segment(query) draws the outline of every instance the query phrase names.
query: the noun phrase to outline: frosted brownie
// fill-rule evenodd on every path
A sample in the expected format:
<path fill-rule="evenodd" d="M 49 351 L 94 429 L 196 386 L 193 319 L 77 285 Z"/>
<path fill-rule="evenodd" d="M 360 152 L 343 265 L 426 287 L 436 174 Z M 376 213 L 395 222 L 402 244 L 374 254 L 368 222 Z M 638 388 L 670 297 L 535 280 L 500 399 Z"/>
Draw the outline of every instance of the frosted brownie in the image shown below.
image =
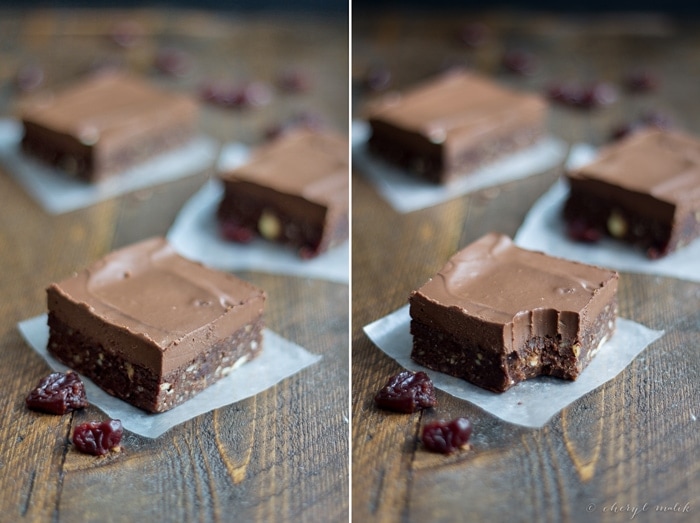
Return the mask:
<path fill-rule="evenodd" d="M 571 188 L 563 213 L 570 231 L 582 231 L 587 234 L 597 231 L 641 248 L 651 258 L 658 258 L 681 248 L 700 236 L 700 139 L 676 131 L 647 130 L 641 131 L 605 148 L 593 162 L 567 173 L 566 178 Z"/>
<path fill-rule="evenodd" d="M 298 129 L 282 136 L 256 150 L 246 165 L 220 174 L 224 187 L 224 195 L 218 207 L 217 215 L 224 237 L 236 241 L 247 241 L 258 235 L 268 240 L 293 246 L 303 258 L 313 257 L 345 241 L 348 236 L 349 178 L 348 139 L 329 132 Z"/>
<path fill-rule="evenodd" d="M 540 96 L 513 91 L 479 75 L 457 69 L 431 79 L 402 93 L 390 93 L 370 105 L 367 115 L 371 130 L 368 146 L 372 153 L 431 182 L 445 183 L 457 177 L 467 175 L 477 168 L 535 143 L 543 134 L 545 126 L 546 104 Z"/>
<path fill-rule="evenodd" d="M 461 378 L 486 389 L 501 392 L 524 380 L 544 374 L 574 381 L 590 361 L 602 343 L 613 334 L 616 322 L 618 274 L 613 271 L 549 256 L 542 253 L 520 249 L 506 236 L 493 233 L 481 238 L 454 255 L 436 276 L 410 295 L 411 332 L 413 336 L 412 359 L 428 368 Z"/>
<path fill-rule="evenodd" d="M 87 77 L 52 96 L 37 99 L 22 112 L 21 117 L 24 129 L 24 135 L 21 144 L 25 152 L 81 180 L 94 182 L 125 170 L 154 156 L 173 149 L 190 140 L 196 128 L 198 115 L 198 106 L 190 97 L 161 89 L 140 78 L 125 73 L 112 71 L 99 73 Z"/>
<path fill-rule="evenodd" d="M 152 238 L 113 252 L 89 267 L 47 289 L 50 333 L 48 351 L 59 360 L 91 379 L 107 392 L 149 412 L 161 412 L 175 407 L 229 373 L 239 365 L 257 356 L 262 349 L 263 312 L 265 292 L 229 274 L 215 271 L 181 257 L 161 238 Z"/>

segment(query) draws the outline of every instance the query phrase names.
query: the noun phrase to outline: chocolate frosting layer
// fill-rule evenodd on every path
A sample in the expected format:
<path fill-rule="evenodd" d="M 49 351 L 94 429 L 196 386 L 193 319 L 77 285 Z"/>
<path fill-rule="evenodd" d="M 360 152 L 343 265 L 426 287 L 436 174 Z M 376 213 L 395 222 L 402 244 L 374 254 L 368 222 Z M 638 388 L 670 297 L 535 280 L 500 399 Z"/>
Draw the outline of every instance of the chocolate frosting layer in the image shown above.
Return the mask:
<path fill-rule="evenodd" d="M 626 190 L 649 195 L 660 201 L 677 205 L 684 205 L 690 202 L 700 202 L 700 140 L 676 131 L 645 130 L 634 134 L 622 141 L 604 148 L 596 160 L 567 174 L 570 179 L 584 181 L 595 181 L 619 187 Z"/>
<path fill-rule="evenodd" d="M 103 72 L 89 77 L 53 95 L 39 99 L 24 111 L 21 119 L 75 138 L 84 145 L 90 146 L 105 142 L 115 146 L 153 128 L 160 128 L 172 121 L 181 121 L 183 114 L 195 116 L 197 103 L 190 97 L 161 89 L 137 77 L 121 72 Z"/>
<path fill-rule="evenodd" d="M 347 208 L 349 203 L 349 143 L 347 139 L 328 131 L 315 131 L 300 128 L 282 136 L 276 140 L 257 149 L 246 164 L 236 169 L 222 173 L 222 180 L 227 181 L 246 182 L 269 188 L 284 194 L 299 196 L 308 201 L 334 207 L 338 209 Z"/>
<path fill-rule="evenodd" d="M 248 324 L 261 315 L 265 298 L 263 291 L 229 274 L 213 270 L 179 256 L 163 238 L 153 238 L 113 252 L 84 270 L 67 279 L 51 285 L 48 290 L 51 310 L 64 322 L 78 328 L 83 333 L 107 344 L 108 348 L 122 355 L 126 360 L 152 368 L 157 372 L 167 373 L 191 362 L 199 352 Z M 114 332 L 107 337 L 105 326 Z"/>
<path fill-rule="evenodd" d="M 461 149 L 493 133 L 503 133 L 512 128 L 518 128 L 529 122 L 539 120 L 547 105 L 539 95 L 516 92 L 506 88 L 485 77 L 459 69 L 449 72 L 420 84 L 402 93 L 391 92 L 368 107 L 369 120 L 381 121 L 422 136 L 432 143 L 441 144 L 448 149 Z"/>
<path fill-rule="evenodd" d="M 452 256 L 437 275 L 412 294 L 411 301 L 417 303 L 422 300 L 487 322 L 502 327 L 503 343 L 507 346 L 521 345 L 534 336 L 549 336 L 576 337 L 581 322 L 588 318 L 595 318 L 609 302 L 616 291 L 618 276 L 616 272 L 519 248 L 506 236 L 492 232 Z M 439 312 L 424 310 L 419 307 L 412 310 L 412 314 L 421 315 L 421 321 L 437 324 L 458 316 L 448 314 L 442 317 Z M 455 325 L 449 325 L 448 330 L 454 333 Z"/>

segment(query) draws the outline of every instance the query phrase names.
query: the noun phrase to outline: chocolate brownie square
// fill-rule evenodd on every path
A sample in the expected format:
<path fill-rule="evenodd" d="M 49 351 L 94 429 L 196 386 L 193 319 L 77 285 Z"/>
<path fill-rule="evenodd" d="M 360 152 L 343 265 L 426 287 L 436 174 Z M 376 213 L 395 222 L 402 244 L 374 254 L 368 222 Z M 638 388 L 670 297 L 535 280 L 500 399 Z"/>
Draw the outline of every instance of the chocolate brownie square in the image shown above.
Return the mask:
<path fill-rule="evenodd" d="M 641 248 L 649 258 L 657 258 L 678 250 L 700 236 L 700 139 L 675 131 L 648 130 L 638 132 L 623 140 L 604 148 L 593 162 L 567 173 L 566 178 L 570 187 L 570 193 L 563 210 L 563 215 L 572 236 L 576 237 L 576 230 L 586 234 L 601 233 Z"/>
<path fill-rule="evenodd" d="M 223 236 L 234 241 L 245 242 L 258 235 L 268 240 L 289 245 L 298 250 L 300 257 L 310 258 L 344 242 L 348 236 L 349 179 L 348 140 L 331 132 L 309 130 L 300 128 L 284 135 L 270 143 L 260 147 L 245 165 L 221 174 L 224 187 L 224 196 L 218 207 L 217 215 Z"/>
<path fill-rule="evenodd" d="M 573 380 L 577 378 L 601 346 L 614 332 L 617 314 L 617 294 L 618 276 L 616 272 L 519 248 L 507 236 L 490 233 L 456 253 L 434 277 L 410 295 L 411 332 L 413 336 L 412 359 L 428 368 L 461 378 L 488 390 L 503 392 L 522 380 L 544 375 Z"/>
<path fill-rule="evenodd" d="M 179 256 L 163 238 L 152 238 L 112 252 L 86 269 L 47 288 L 50 333 L 48 351 L 60 361 L 87 376 L 107 392 L 149 412 L 162 412 L 175 407 L 228 374 L 241 364 L 256 357 L 262 349 L 263 312 L 265 292 L 229 274 L 213 270 Z"/>
<path fill-rule="evenodd" d="M 25 108 L 21 115 L 24 131 L 21 146 L 26 153 L 62 170 L 72 177 L 88 182 L 95 182 L 123 171 L 154 156 L 176 148 L 190 140 L 196 129 L 198 114 L 197 104 L 191 97 L 166 91 L 136 76 L 121 72 L 103 72 L 91 75 L 55 94 L 38 99 Z"/>
<path fill-rule="evenodd" d="M 534 144 L 543 134 L 545 127 L 546 103 L 540 96 L 513 91 L 483 76 L 462 70 L 455 70 L 428 80 L 402 93 L 391 93 L 372 103 L 367 112 L 371 131 L 368 146 L 372 153 L 431 182 L 442 184 L 470 173 L 479 167 Z"/>

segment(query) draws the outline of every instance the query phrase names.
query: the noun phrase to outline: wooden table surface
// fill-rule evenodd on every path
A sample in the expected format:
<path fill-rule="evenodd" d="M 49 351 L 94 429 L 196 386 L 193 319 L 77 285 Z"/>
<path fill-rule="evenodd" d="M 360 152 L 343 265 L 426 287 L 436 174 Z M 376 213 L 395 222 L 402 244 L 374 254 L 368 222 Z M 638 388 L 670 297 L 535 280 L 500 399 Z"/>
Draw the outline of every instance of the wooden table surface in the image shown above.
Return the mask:
<path fill-rule="evenodd" d="M 636 514 L 636 521 L 696 521 L 700 512 L 700 433 L 697 419 L 700 414 L 700 284 L 670 278 L 624 273 L 620 281 L 620 315 L 666 332 L 618 376 L 555 415 L 543 429 L 527 429 L 506 423 L 438 390 L 438 408 L 411 415 L 388 414 L 373 407 L 374 393 L 401 367 L 372 344 L 361 328 L 404 305 L 410 292 L 427 280 L 459 248 L 492 230 L 514 235 L 531 205 L 555 180 L 562 170 L 558 168 L 533 177 L 472 194 L 420 211 L 402 215 L 394 211 L 358 171 L 353 174 L 352 353 L 352 514 L 355 521 L 628 521 Z M 623 91 L 617 104 L 591 112 L 553 106 L 549 119 L 550 131 L 570 143 L 584 141 L 598 146 L 606 141 L 613 126 L 651 108 L 664 111 L 681 127 L 700 136 L 700 20 L 679 20 L 653 15 L 568 16 L 514 12 L 461 13 L 457 12 L 357 12 L 353 13 L 353 115 L 358 118 L 372 93 L 362 88 L 363 77 L 370 66 L 386 67 L 392 74 L 394 88 L 406 87 L 449 65 L 463 63 L 518 88 L 539 92 L 552 80 L 607 81 L 617 85 L 629 68 L 644 67 L 659 74 L 660 86 L 656 93 L 634 97 Z M 427 453 L 417 439 L 421 426 L 432 419 L 470 417 L 474 427 L 471 449 L 448 456 Z M 505 73 L 500 64 L 505 49 L 526 48 L 537 56 L 540 68 L 533 76 L 521 77 Z M 490 28 L 490 38 L 477 49 L 466 48 L 454 37 L 462 26 L 477 21 Z"/>
<path fill-rule="evenodd" d="M 212 173 L 206 172 L 55 217 L 47 214 L 6 173 L 0 170 L 0 394 L 0 521 L 347 521 L 349 510 L 349 434 L 348 389 L 349 285 L 256 272 L 236 273 L 267 290 L 266 326 L 323 358 L 318 363 L 254 397 L 195 418 L 153 440 L 126 433 L 122 453 L 101 459 L 77 453 L 67 439 L 73 426 L 91 419 L 105 418 L 95 407 L 65 416 L 42 415 L 25 409 L 24 397 L 50 369 L 25 343 L 16 329 L 16 322 L 46 312 L 44 287 L 119 247 L 150 236 L 165 234 L 181 206 Z M 105 11 L 4 10 L 0 12 L 0 117 L 13 116 L 20 98 L 12 82 L 19 67 L 33 62 L 44 67 L 46 89 L 68 84 L 99 61 L 116 61 L 172 89 L 195 93 L 204 78 L 274 81 L 279 72 L 291 66 L 307 72 L 313 88 L 304 94 L 277 94 L 271 105 L 250 112 L 204 106 L 200 129 L 221 142 L 260 143 L 267 128 L 303 110 L 318 113 L 331 126 L 344 132 L 348 127 L 348 23 L 342 18 L 165 10 Z M 184 50 L 194 58 L 191 74 L 182 78 L 162 77 L 152 67 L 155 52 L 166 45 Z M 110 36 L 116 23 L 136 23 L 143 35 L 132 48 L 118 47 Z"/>

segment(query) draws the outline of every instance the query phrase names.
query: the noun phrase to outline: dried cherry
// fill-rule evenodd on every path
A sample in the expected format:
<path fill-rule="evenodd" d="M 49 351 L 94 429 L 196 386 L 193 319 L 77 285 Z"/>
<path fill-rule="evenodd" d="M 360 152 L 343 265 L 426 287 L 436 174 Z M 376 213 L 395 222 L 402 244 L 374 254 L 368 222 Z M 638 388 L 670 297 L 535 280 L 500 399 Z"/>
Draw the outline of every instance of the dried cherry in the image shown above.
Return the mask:
<path fill-rule="evenodd" d="M 31 391 L 26 398 L 25 403 L 29 409 L 48 413 L 61 415 L 88 406 L 84 385 L 77 373 L 70 371 L 65 373 L 55 372 L 42 379 L 36 388 Z"/>
<path fill-rule="evenodd" d="M 421 439 L 425 448 L 433 452 L 448 454 L 466 446 L 472 433 L 472 427 L 469 420 L 465 418 L 457 418 L 448 422 L 442 420 L 429 423 L 423 427 Z"/>
<path fill-rule="evenodd" d="M 189 54 L 180 49 L 174 48 L 162 48 L 156 55 L 154 61 L 154 67 L 160 72 L 166 75 L 176 77 L 184 77 L 189 73 L 192 67 L 192 60 Z"/>
<path fill-rule="evenodd" d="M 15 77 L 15 85 L 19 91 L 27 92 L 36 90 L 44 81 L 44 70 L 40 66 L 32 64 L 28 64 L 19 68 Z"/>
<path fill-rule="evenodd" d="M 489 37 L 489 28 L 484 24 L 476 22 L 472 22 L 464 25 L 458 32 L 458 37 L 459 41 L 468 47 L 473 48 L 480 47 L 485 44 Z"/>
<path fill-rule="evenodd" d="M 386 385 L 379 391 L 375 397 L 375 402 L 378 407 L 389 410 L 405 413 L 412 413 L 418 410 L 435 406 L 437 403 L 433 384 L 427 373 L 420 371 L 418 372 L 404 371 L 390 378 Z"/>
<path fill-rule="evenodd" d="M 143 27 L 138 22 L 131 20 L 125 20 L 117 23 L 113 26 L 110 32 L 111 39 L 119 46 L 125 48 L 130 48 L 139 44 L 144 35 Z"/>
<path fill-rule="evenodd" d="M 230 241 L 240 243 L 250 243 L 255 237 L 255 232 L 250 228 L 233 221 L 225 221 L 221 223 L 220 229 L 223 238 Z"/>
<path fill-rule="evenodd" d="M 119 446 L 123 432 L 122 424 L 120 420 L 111 419 L 101 422 L 93 421 L 81 424 L 74 429 L 73 436 L 73 444 L 81 452 L 94 455 L 104 455 L 113 450 L 117 450 Z"/>
<path fill-rule="evenodd" d="M 249 82 L 242 85 L 235 85 L 231 83 L 223 81 L 207 81 L 200 88 L 200 97 L 206 102 L 223 107 L 239 109 L 264 106 L 270 103 L 273 97 L 271 89 L 266 83 L 258 81 Z"/>
<path fill-rule="evenodd" d="M 304 111 L 296 114 L 284 121 L 268 127 L 264 132 L 266 141 L 273 140 L 278 138 L 292 130 L 300 128 L 304 128 L 310 130 L 321 130 L 327 126 L 323 117 L 316 113 L 308 111 Z"/>
<path fill-rule="evenodd" d="M 549 86 L 547 90 L 547 94 L 548 98 L 563 105 L 584 109 L 594 109 L 610 105 L 617 101 L 618 95 L 617 89 L 610 84 L 603 82 L 596 82 L 586 86 L 576 83 L 555 83 Z"/>
<path fill-rule="evenodd" d="M 658 87 L 659 83 L 658 77 L 650 71 L 646 70 L 635 70 L 627 73 L 624 79 L 624 83 L 628 91 L 634 93 L 647 93 L 655 91 Z"/>
<path fill-rule="evenodd" d="M 369 91 L 376 92 L 385 90 L 389 88 L 392 82 L 392 73 L 388 68 L 381 66 L 375 65 L 368 68 L 364 75 L 362 82 L 365 88 Z"/>
<path fill-rule="evenodd" d="M 509 71 L 513 73 L 526 76 L 531 75 L 537 71 L 539 64 L 537 59 L 534 54 L 522 49 L 513 49 L 508 51 L 503 55 L 502 62 L 504 67 Z"/>
<path fill-rule="evenodd" d="M 296 69 L 287 69 L 279 72 L 277 79 L 277 84 L 280 90 L 289 93 L 301 93 L 308 92 L 312 86 L 312 82 L 309 74 L 304 71 Z"/>
<path fill-rule="evenodd" d="M 575 219 L 567 222 L 566 231 L 568 237 L 575 241 L 586 243 L 595 243 L 599 241 L 602 235 L 601 231 L 597 228 L 591 225 L 582 219 Z"/>

